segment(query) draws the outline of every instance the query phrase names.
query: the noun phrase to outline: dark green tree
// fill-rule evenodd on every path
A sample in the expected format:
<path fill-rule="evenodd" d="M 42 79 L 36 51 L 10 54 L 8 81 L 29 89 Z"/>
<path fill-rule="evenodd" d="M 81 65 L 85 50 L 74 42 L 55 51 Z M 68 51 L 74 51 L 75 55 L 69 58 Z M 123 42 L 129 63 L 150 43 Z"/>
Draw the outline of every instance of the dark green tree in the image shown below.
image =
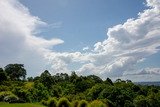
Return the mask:
<path fill-rule="evenodd" d="M 95 82 L 93 83 L 102 83 L 103 81 L 101 78 L 95 75 L 90 75 L 86 77 L 89 78 Z"/>
<path fill-rule="evenodd" d="M 11 80 L 19 80 L 23 79 L 24 80 L 26 76 L 26 71 L 23 64 L 7 64 L 9 65 L 5 66 L 5 69 L 4 69 L 7 74 Z"/>
<path fill-rule="evenodd" d="M 69 77 L 70 82 L 75 83 L 75 82 L 78 77 L 75 71 L 72 71 L 70 78 Z"/>
<path fill-rule="evenodd" d="M 149 105 L 145 97 L 146 96 L 140 95 L 136 97 L 133 102 L 134 102 L 134 106 L 137 107 L 149 107 Z"/>
<path fill-rule="evenodd" d="M 51 75 L 48 70 L 45 70 L 40 76 L 40 82 L 43 83 L 44 86 L 48 88 L 52 88 L 50 87 L 55 84 L 53 79 Z"/>
<path fill-rule="evenodd" d="M 114 85 L 111 79 L 109 78 L 107 78 L 104 82 L 107 84 Z"/>
<path fill-rule="evenodd" d="M 29 77 L 27 78 L 28 82 L 33 82 L 33 77 Z"/>
<path fill-rule="evenodd" d="M 0 69 L 0 84 L 2 81 L 6 81 L 7 80 L 7 76 L 5 72 L 1 67 Z"/>

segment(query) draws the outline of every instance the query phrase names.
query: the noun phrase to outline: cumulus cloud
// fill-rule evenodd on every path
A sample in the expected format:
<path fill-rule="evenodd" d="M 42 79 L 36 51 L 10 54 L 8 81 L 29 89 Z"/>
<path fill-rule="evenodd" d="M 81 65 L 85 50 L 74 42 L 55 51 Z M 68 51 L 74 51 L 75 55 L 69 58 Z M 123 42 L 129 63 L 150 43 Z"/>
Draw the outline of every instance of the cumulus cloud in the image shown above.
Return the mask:
<path fill-rule="evenodd" d="M 85 47 L 83 47 L 83 51 L 85 51 L 89 50 L 89 47 L 87 46 Z"/>
<path fill-rule="evenodd" d="M 9 63 L 24 63 L 28 68 L 29 66 L 33 67 L 30 72 L 30 75 L 33 71 L 36 72 L 40 72 L 40 70 L 44 69 L 45 61 L 46 61 L 44 55 L 47 52 L 51 50 L 49 50 L 52 46 L 57 45 L 63 43 L 63 40 L 59 39 L 55 39 L 47 40 L 43 38 L 36 36 L 37 27 L 40 26 L 46 25 L 46 23 L 42 21 L 37 17 L 31 15 L 28 9 L 19 2 L 16 0 L 0 0 L 0 51 L 1 49 L 0 56 L 0 65 L 3 66 Z"/>
<path fill-rule="evenodd" d="M 69 66 L 75 67 L 74 62 L 78 67 L 74 70 L 76 70 L 78 74 L 86 75 L 95 74 L 103 78 L 110 77 L 118 77 L 123 76 L 127 72 L 135 70 L 134 66 L 138 63 L 142 61 L 149 56 L 158 52 L 160 44 L 160 1 L 156 0 L 147 0 L 146 3 L 147 9 L 139 13 L 137 18 L 135 19 L 132 18 L 127 20 L 125 23 L 114 26 L 108 29 L 107 34 L 108 38 L 104 41 L 95 43 L 94 47 L 92 51 L 82 52 L 56 52 L 52 50 L 52 46 L 60 44 L 64 42 L 63 40 L 59 39 L 55 39 L 47 40 L 43 38 L 36 36 L 37 26 L 41 25 L 45 25 L 46 23 L 41 21 L 38 17 L 33 16 L 30 14 L 28 9 L 21 4 L 16 0 L 1 0 L 0 3 L 0 51 L 1 49 L 0 58 L 0 65 L 4 64 L 18 61 L 28 65 L 36 70 L 42 69 L 46 64 L 51 66 L 52 73 L 61 72 L 70 72 Z M 90 48 L 86 47 L 82 50 L 87 50 Z"/>
<path fill-rule="evenodd" d="M 137 72 L 129 74 L 124 74 L 127 75 L 149 75 L 147 74 L 152 75 L 160 75 L 160 68 L 146 68 L 144 69 L 143 69 Z"/>
<path fill-rule="evenodd" d="M 84 65 L 85 67 L 80 69 L 80 73 L 81 72 L 93 70 L 98 68 L 96 67 L 103 68 L 96 71 L 101 74 L 101 77 L 112 76 L 123 76 L 123 73 L 134 69 L 134 65 L 135 65 L 142 60 L 153 54 L 158 52 L 159 50 L 160 49 L 156 48 L 160 46 L 160 5 L 159 7 L 160 1 L 156 0 L 147 0 L 147 6 L 149 6 L 149 8 L 138 14 L 138 18 L 136 19 L 128 19 L 125 23 L 117 25 L 111 28 L 109 28 L 107 33 L 108 39 L 107 39 L 102 42 L 97 42 L 94 46 L 94 52 L 97 54 L 93 54 L 89 57 L 93 59 L 95 59 L 91 62 L 95 65 L 93 66 L 89 65 L 86 71 L 86 67 L 87 65 Z"/>

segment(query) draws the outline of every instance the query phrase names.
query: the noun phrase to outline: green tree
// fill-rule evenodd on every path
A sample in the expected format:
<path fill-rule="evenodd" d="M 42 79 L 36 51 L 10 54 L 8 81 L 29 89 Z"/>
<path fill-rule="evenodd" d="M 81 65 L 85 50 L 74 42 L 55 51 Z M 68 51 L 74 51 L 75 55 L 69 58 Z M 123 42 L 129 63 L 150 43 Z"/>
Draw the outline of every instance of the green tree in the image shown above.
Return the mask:
<path fill-rule="evenodd" d="M 107 84 L 114 85 L 111 79 L 109 78 L 107 78 L 104 82 Z"/>
<path fill-rule="evenodd" d="M 86 77 L 89 78 L 95 82 L 93 83 L 102 83 L 103 81 L 101 78 L 95 75 L 90 75 Z"/>
<path fill-rule="evenodd" d="M 28 82 L 33 82 L 33 77 L 29 77 L 27 78 Z"/>
<path fill-rule="evenodd" d="M 5 72 L 1 67 L 0 69 L 0 84 L 2 81 L 6 81 L 7 80 L 7 76 Z"/>
<path fill-rule="evenodd" d="M 7 64 L 9 65 L 5 66 L 5 71 L 12 81 L 13 80 L 19 80 L 23 79 L 24 80 L 26 76 L 26 71 L 23 64 Z"/>
<path fill-rule="evenodd" d="M 48 70 L 45 70 L 40 76 L 40 82 L 44 84 L 43 85 L 49 89 L 50 87 L 51 89 L 51 86 L 55 84 L 53 79 L 51 75 Z"/>
<path fill-rule="evenodd" d="M 69 77 L 70 82 L 75 83 L 78 77 L 76 73 L 73 71 L 71 74 L 70 79 Z"/>
<path fill-rule="evenodd" d="M 145 97 L 146 96 L 140 95 L 136 97 L 133 102 L 134 102 L 135 107 L 148 107 L 148 104 Z"/>
<path fill-rule="evenodd" d="M 102 90 L 106 87 L 105 84 L 96 84 L 96 85 L 92 87 L 89 91 L 88 96 L 87 94 L 88 100 L 94 100 L 98 98 L 100 93 L 101 93 Z"/>
<path fill-rule="evenodd" d="M 49 93 L 47 89 L 43 84 L 38 82 L 37 80 L 35 83 L 34 81 L 34 89 L 33 87 L 31 91 L 30 89 L 30 91 L 32 95 L 34 100 L 37 101 L 45 100 L 49 98 Z"/>

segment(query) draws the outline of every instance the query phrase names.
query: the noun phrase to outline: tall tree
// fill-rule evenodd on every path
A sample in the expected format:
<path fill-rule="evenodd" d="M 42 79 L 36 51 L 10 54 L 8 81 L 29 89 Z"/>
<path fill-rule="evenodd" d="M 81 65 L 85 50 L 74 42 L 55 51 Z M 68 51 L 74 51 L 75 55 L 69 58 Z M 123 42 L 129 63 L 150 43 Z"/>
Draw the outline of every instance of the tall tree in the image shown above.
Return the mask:
<path fill-rule="evenodd" d="M 0 70 L 0 83 L 3 81 L 7 80 L 7 76 L 3 69 L 1 67 Z"/>
<path fill-rule="evenodd" d="M 54 83 L 54 81 L 51 75 L 48 70 L 45 70 L 40 76 L 40 82 L 44 84 L 43 85 L 49 88 L 51 88 L 51 87 Z"/>
<path fill-rule="evenodd" d="M 7 74 L 7 76 L 9 76 L 11 80 L 19 80 L 23 79 L 24 80 L 26 76 L 26 71 L 23 64 L 7 64 L 9 65 L 5 66 L 5 69 L 4 69 Z"/>

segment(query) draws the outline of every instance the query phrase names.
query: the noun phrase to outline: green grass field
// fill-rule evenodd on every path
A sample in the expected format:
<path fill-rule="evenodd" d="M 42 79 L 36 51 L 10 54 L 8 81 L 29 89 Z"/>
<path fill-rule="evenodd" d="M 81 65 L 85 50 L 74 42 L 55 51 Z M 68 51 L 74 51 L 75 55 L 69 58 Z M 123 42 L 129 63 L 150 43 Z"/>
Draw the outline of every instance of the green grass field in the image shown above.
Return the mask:
<path fill-rule="evenodd" d="M 1 102 L 0 103 L 0 107 L 45 107 L 45 106 L 35 103 L 20 103 L 12 104 Z"/>

